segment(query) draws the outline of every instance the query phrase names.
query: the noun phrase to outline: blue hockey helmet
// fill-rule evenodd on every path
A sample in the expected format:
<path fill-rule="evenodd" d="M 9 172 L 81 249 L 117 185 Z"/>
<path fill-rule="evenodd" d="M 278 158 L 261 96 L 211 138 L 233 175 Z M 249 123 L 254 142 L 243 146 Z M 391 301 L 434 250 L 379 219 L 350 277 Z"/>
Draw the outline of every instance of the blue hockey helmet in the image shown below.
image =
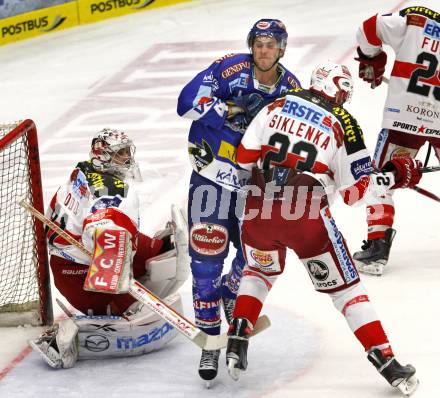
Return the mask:
<path fill-rule="evenodd" d="M 247 37 L 247 44 L 250 49 L 252 46 L 256 37 L 274 37 L 277 41 L 278 45 L 280 49 L 285 49 L 287 42 L 288 35 L 284 23 L 277 19 L 260 19 L 254 24 L 249 33 Z"/>

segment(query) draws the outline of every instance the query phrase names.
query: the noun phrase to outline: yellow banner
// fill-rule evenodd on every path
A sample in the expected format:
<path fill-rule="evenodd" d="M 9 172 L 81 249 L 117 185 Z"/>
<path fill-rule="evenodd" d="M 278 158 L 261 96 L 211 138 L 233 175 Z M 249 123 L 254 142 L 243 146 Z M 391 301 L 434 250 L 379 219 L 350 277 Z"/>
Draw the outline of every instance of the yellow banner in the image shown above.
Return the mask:
<path fill-rule="evenodd" d="M 144 10 L 167 6 L 179 3 L 187 2 L 192 0 L 78 0 L 79 19 L 81 24 L 94 22 L 109 18 L 115 17 Z"/>
<path fill-rule="evenodd" d="M 49 32 L 63 29 L 78 25 L 78 11 L 76 2 L 70 2 L 61 5 L 35 11 L 0 20 L 0 44 L 4 44 L 44 34 Z"/>

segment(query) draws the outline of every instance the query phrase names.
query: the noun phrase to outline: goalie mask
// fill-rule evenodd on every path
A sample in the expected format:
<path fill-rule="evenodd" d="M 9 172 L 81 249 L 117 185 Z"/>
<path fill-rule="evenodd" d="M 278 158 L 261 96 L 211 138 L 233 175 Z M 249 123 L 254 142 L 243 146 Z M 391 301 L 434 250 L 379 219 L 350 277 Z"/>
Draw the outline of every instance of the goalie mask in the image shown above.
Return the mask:
<path fill-rule="evenodd" d="M 318 94 L 334 104 L 341 106 L 346 102 L 350 102 L 353 90 L 353 79 L 347 67 L 343 65 L 327 62 L 328 63 L 318 65 L 312 73 L 311 78 L 310 90 Z"/>
<path fill-rule="evenodd" d="M 274 37 L 276 40 L 279 48 L 283 50 L 286 48 L 288 35 L 284 24 L 280 20 L 276 19 L 261 19 L 255 23 L 251 29 L 247 37 L 247 45 L 251 50 L 256 37 Z"/>
<path fill-rule="evenodd" d="M 94 136 L 91 146 L 90 157 L 91 162 L 95 170 L 112 174 L 122 179 L 132 176 L 132 170 L 137 169 L 137 165 L 134 159 L 135 150 L 135 146 L 132 141 L 128 138 L 127 133 L 115 129 L 105 128 Z"/>

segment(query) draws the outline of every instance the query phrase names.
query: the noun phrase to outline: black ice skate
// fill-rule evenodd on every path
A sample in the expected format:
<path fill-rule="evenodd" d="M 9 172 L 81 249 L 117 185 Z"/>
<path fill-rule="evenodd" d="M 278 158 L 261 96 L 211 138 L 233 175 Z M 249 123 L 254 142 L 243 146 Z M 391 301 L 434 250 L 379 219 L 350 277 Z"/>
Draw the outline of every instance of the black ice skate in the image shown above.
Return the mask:
<path fill-rule="evenodd" d="M 411 365 L 402 366 L 393 356 L 389 356 L 385 357 L 379 349 L 373 349 L 368 354 L 368 359 L 376 368 L 379 372 L 389 383 L 392 386 L 399 390 L 404 396 L 409 396 L 417 389 L 419 382 L 415 374 L 417 370 Z"/>
<path fill-rule="evenodd" d="M 231 378 L 237 381 L 242 370 L 246 370 L 247 366 L 247 352 L 250 334 L 252 333 L 253 326 L 246 318 L 234 318 L 229 328 L 228 335 L 229 335 L 226 354 L 226 363 L 228 368 L 228 372 Z"/>
<path fill-rule="evenodd" d="M 387 264 L 391 247 L 396 231 L 389 227 L 385 232 L 385 237 L 371 240 L 365 241 L 362 247 L 362 251 L 355 252 L 353 256 L 358 271 L 364 273 L 379 276 L 383 274 L 384 266 Z"/>
<path fill-rule="evenodd" d="M 206 381 L 206 388 L 210 388 L 212 380 L 217 376 L 218 370 L 218 363 L 220 352 L 220 350 L 202 350 L 201 360 L 199 366 L 199 374 L 202 379 Z"/>

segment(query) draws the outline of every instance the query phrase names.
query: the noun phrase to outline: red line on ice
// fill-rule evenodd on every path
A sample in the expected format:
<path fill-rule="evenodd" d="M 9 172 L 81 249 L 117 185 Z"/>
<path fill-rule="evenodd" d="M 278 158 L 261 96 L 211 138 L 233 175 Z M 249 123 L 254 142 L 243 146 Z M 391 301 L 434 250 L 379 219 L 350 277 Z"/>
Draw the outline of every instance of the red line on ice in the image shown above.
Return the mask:
<path fill-rule="evenodd" d="M 20 363 L 29 355 L 32 350 L 32 349 L 29 345 L 19 353 L 4 369 L 0 371 L 0 381 L 4 378 Z"/>

